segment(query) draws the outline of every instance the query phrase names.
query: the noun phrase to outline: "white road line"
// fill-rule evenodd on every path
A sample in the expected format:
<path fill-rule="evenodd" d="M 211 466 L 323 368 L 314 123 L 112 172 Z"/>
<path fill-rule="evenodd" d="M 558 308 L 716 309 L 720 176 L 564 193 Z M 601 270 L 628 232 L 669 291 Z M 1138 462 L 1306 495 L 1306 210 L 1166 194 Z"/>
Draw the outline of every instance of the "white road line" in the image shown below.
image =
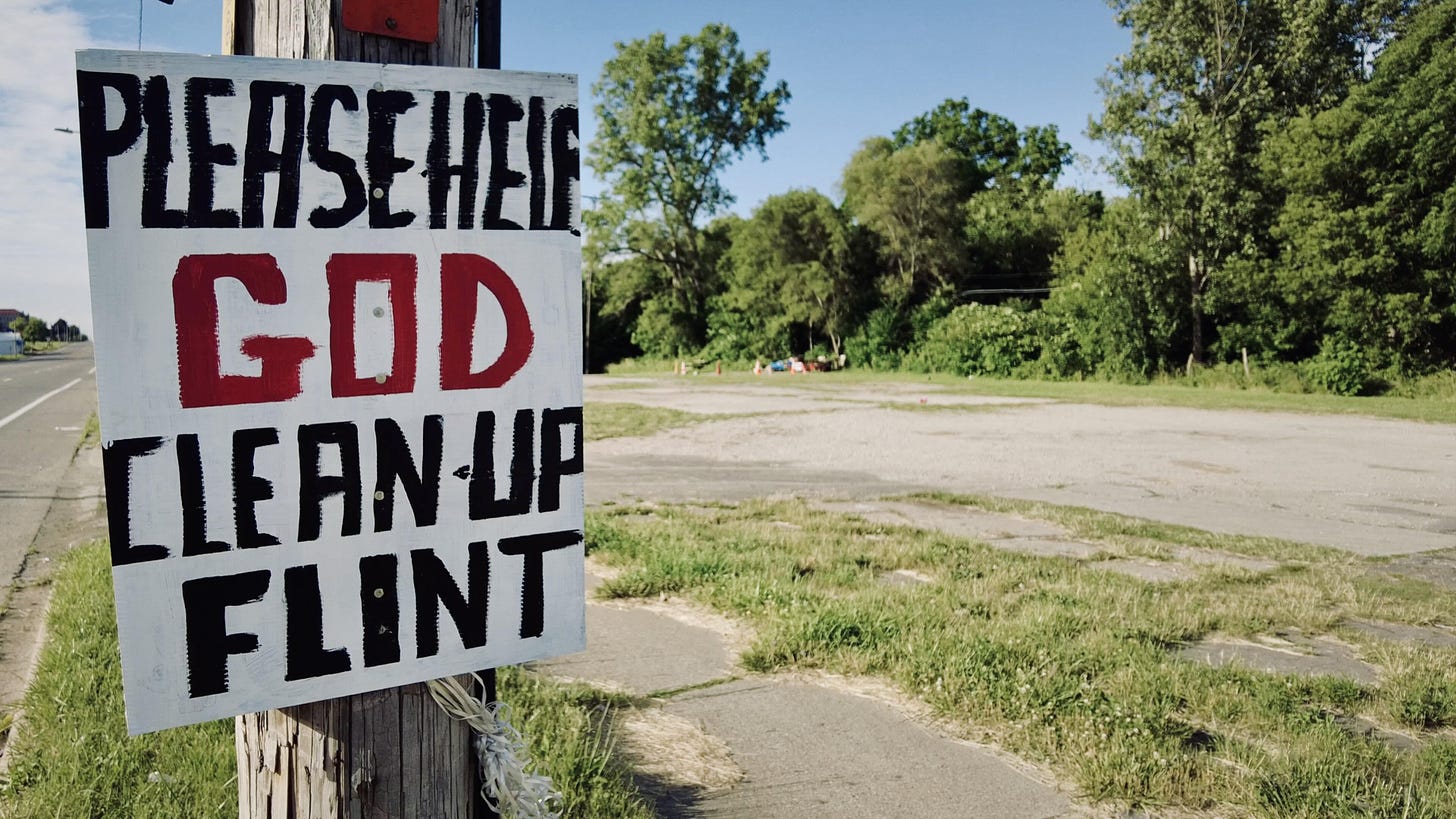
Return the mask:
<path fill-rule="evenodd" d="M 93 366 L 93 367 L 89 369 L 87 375 L 91 375 L 95 374 L 97 368 Z"/>
<path fill-rule="evenodd" d="M 79 383 L 82 379 L 78 378 L 40 397 L 0 420 L 0 428 L 4 427 L 52 397 Z"/>

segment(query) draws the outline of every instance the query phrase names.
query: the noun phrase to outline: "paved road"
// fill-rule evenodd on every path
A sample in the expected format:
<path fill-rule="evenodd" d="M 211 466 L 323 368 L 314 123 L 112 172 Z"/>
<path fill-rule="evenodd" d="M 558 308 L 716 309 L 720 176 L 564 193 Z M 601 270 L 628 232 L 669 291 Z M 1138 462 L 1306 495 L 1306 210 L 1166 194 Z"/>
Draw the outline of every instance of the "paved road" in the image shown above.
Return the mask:
<path fill-rule="evenodd" d="M 0 363 L 0 588 L 7 589 L 20 568 L 65 475 L 87 419 L 97 405 L 92 347 L 89 343 L 71 344 L 56 353 Z"/>
<path fill-rule="evenodd" d="M 766 378 L 747 383 L 701 378 L 633 380 L 591 376 L 588 380 L 587 402 L 628 402 L 732 416 L 644 438 L 607 439 L 586 446 L 589 502 L 634 498 L 726 500 L 769 495 L 870 498 L 903 492 L 937 490 L 1030 499 L 1095 508 L 1223 532 L 1271 536 L 1340 548 L 1367 555 L 1399 555 L 1456 548 L 1456 426 L 1344 416 L 1148 407 L 1112 407 L 966 396 L 909 384 L 837 384 L 831 379 Z"/>

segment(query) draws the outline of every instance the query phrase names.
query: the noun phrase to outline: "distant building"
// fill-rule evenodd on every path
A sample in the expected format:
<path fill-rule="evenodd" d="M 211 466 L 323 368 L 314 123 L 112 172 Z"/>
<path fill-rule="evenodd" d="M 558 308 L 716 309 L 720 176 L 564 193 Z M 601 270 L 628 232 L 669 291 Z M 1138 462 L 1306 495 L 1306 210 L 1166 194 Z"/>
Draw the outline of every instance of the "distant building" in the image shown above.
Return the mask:
<path fill-rule="evenodd" d="M 10 331 L 10 324 L 18 318 L 27 317 L 27 314 L 19 310 L 8 308 L 0 308 L 0 332 L 6 332 Z"/>
<path fill-rule="evenodd" d="M 24 349 L 24 344 L 22 336 L 13 332 L 5 331 L 0 333 L 0 355 L 19 355 L 23 353 Z"/>

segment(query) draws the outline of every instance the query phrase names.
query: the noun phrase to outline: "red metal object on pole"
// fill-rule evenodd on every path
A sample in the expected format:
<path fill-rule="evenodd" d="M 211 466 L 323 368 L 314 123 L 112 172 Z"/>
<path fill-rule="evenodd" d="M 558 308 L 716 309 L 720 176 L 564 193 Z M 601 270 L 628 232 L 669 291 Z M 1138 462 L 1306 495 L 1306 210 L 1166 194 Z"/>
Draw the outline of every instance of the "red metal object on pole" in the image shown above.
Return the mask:
<path fill-rule="evenodd" d="M 438 38 L 439 26 L 440 0 L 342 0 L 342 26 L 351 31 L 432 44 Z"/>

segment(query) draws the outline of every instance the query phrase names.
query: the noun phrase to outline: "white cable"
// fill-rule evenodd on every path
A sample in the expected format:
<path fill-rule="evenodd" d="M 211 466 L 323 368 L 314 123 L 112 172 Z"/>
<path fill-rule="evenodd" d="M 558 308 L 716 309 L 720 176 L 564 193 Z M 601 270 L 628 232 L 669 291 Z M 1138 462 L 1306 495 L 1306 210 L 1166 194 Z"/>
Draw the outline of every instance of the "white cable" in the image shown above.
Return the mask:
<path fill-rule="evenodd" d="M 467 723 L 476 733 L 475 746 L 482 778 L 482 795 L 489 806 L 505 819 L 560 819 L 562 797 L 555 789 L 550 777 L 526 771 L 530 763 L 525 742 L 518 730 L 509 723 L 510 707 L 499 701 L 486 703 L 472 694 L 454 677 L 428 681 L 429 691 L 439 706 L 454 719 Z M 484 686 L 479 676 L 472 674 L 477 686 L 483 690 Z"/>

